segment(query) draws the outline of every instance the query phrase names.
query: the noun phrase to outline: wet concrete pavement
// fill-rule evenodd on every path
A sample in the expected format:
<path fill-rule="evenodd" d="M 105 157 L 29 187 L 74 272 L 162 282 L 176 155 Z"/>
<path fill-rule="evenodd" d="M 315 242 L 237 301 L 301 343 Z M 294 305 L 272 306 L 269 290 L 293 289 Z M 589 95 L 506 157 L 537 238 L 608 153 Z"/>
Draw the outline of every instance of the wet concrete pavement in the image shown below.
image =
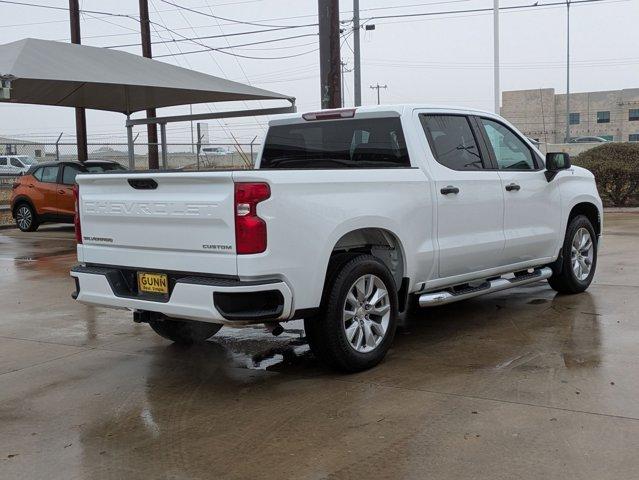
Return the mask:
<path fill-rule="evenodd" d="M 639 479 L 639 369 L 639 214 L 609 214 L 596 280 L 588 292 L 577 296 L 557 296 L 545 282 L 419 313 L 406 320 L 385 363 L 365 373 L 343 376 L 324 369 L 307 350 L 299 321 L 286 325 L 288 331 L 277 339 L 260 328 L 223 329 L 203 347 L 179 348 L 155 335 L 147 325 L 135 325 L 127 312 L 82 306 L 69 298 L 74 285 L 67 273 L 74 260 L 73 232 L 66 227 L 46 227 L 34 234 L 0 231 L 0 478 L 14 479 L 191 479 L 322 478 L 507 479 Z"/>

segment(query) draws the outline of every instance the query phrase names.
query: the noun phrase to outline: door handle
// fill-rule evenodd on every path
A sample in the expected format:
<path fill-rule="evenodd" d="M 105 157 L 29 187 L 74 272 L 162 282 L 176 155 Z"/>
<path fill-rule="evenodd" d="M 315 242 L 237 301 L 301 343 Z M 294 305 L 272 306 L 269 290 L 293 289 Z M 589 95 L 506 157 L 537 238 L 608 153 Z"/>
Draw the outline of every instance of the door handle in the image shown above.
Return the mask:
<path fill-rule="evenodd" d="M 58 192 L 60 194 L 65 194 L 65 191 L 61 189 L 59 189 Z"/>
<path fill-rule="evenodd" d="M 444 195 L 453 194 L 458 194 L 460 190 L 459 189 L 458 187 L 452 186 L 450 185 L 443 188 L 441 188 L 440 193 Z"/>
<path fill-rule="evenodd" d="M 520 185 L 513 183 L 511 183 L 505 187 L 506 191 L 518 191 L 521 189 Z"/>

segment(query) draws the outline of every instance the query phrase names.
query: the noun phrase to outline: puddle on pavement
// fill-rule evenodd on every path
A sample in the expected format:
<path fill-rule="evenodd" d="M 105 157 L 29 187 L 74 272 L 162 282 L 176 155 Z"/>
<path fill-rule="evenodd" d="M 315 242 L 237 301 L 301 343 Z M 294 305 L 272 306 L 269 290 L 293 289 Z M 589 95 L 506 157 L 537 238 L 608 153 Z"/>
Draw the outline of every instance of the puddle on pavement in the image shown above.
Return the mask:
<path fill-rule="evenodd" d="M 534 299 L 528 302 L 527 303 L 531 305 L 536 305 L 548 303 L 548 300 L 539 298 L 540 299 Z"/>
<path fill-rule="evenodd" d="M 306 364 L 312 356 L 304 335 L 303 322 L 300 320 L 287 323 L 283 333 L 277 337 L 268 332 L 263 325 L 256 325 L 237 328 L 224 327 L 211 341 L 225 348 L 234 366 L 250 369 L 261 370 L 276 370 L 282 366 Z"/>

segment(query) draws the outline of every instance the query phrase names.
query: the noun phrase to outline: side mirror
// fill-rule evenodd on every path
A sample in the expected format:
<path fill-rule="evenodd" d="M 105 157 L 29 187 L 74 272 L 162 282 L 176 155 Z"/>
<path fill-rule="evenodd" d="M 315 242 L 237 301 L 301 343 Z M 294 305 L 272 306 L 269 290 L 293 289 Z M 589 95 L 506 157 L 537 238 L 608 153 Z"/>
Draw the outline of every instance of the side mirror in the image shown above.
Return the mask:
<path fill-rule="evenodd" d="M 562 152 L 550 152 L 546 154 L 546 170 L 545 174 L 548 182 L 549 182 L 556 176 L 559 171 L 568 169 L 571 167 L 571 163 L 569 154 Z"/>

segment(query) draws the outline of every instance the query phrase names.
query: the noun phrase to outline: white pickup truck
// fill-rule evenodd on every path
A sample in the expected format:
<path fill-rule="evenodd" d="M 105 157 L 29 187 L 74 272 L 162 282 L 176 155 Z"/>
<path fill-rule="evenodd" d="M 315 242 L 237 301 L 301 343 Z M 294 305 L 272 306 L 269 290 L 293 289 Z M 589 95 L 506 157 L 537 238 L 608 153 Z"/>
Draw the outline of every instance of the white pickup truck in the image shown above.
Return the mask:
<path fill-rule="evenodd" d="M 582 293 L 593 280 L 602 225 L 602 204 L 591 172 L 571 165 L 566 153 L 543 155 L 507 121 L 493 114 L 474 110 L 405 105 L 332 110 L 286 116 L 272 121 L 254 170 L 190 172 L 118 172 L 78 176 L 76 229 L 79 265 L 70 272 L 76 282 L 75 298 L 83 303 L 130 309 L 136 321 L 148 322 L 157 333 L 176 342 L 206 341 L 224 325 L 264 323 L 277 333 L 281 322 L 303 318 L 309 346 L 320 359 L 341 370 L 356 371 L 376 365 L 386 354 L 394 337 L 398 316 L 413 306 L 435 306 L 546 279 L 560 293 Z"/>

